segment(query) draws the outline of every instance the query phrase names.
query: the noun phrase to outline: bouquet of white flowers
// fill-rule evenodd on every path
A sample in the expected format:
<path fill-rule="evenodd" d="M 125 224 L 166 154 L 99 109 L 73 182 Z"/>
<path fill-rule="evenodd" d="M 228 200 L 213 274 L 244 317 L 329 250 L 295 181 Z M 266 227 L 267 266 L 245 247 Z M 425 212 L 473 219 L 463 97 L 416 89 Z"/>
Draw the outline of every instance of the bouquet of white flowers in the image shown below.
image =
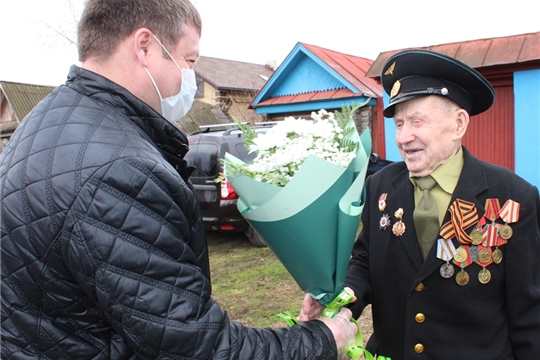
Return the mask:
<path fill-rule="evenodd" d="M 291 180 L 309 155 L 313 155 L 344 168 L 346 168 L 356 156 L 355 150 L 357 145 L 346 132 L 357 131 L 355 127 L 347 126 L 349 120 L 344 118 L 338 113 L 336 118 L 334 113 L 322 109 L 317 113 L 313 112 L 311 116 L 313 120 L 296 119 L 292 117 L 288 117 L 271 128 L 265 133 L 257 134 L 249 127 L 243 124 L 238 124 L 245 136 L 245 142 L 250 152 L 256 152 L 257 156 L 252 162 L 238 166 L 233 162 L 230 166 L 235 170 L 243 173 L 258 181 L 283 187 Z"/>
<path fill-rule="evenodd" d="M 227 153 L 224 162 L 224 174 L 239 196 L 237 205 L 240 212 L 250 224 L 263 238 L 301 288 L 326 307 L 323 315 L 331 317 L 352 298 L 344 290 L 344 280 L 365 199 L 364 183 L 371 150 L 371 135 L 368 129 L 359 135 L 352 115 L 364 104 L 354 106 L 344 106 L 341 113 L 333 113 L 322 110 L 312 114 L 312 120 L 287 118 L 263 134 L 259 134 L 246 125 L 238 124 L 245 135 L 245 143 L 249 150 L 258 154 L 249 164 Z M 361 335 L 358 331 L 357 344 L 361 344 Z"/>

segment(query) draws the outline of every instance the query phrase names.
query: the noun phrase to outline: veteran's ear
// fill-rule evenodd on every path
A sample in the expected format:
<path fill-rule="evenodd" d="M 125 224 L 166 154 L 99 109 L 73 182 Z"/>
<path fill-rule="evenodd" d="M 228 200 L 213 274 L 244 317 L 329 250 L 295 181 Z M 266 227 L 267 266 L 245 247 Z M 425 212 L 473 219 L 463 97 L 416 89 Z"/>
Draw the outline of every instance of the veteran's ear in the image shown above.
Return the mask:
<path fill-rule="evenodd" d="M 457 139 L 462 139 L 465 134 L 469 124 L 470 118 L 470 117 L 467 111 L 461 108 L 455 111 L 454 117 L 456 126 L 455 133 L 456 140 Z"/>

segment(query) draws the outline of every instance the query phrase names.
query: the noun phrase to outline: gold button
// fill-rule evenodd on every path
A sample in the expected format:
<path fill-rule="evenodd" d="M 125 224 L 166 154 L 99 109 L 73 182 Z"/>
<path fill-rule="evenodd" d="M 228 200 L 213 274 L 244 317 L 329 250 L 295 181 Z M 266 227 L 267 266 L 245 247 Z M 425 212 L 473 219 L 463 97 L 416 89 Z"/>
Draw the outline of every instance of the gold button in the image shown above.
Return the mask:
<path fill-rule="evenodd" d="M 423 313 L 419 313 L 417 314 L 416 314 L 415 318 L 416 322 L 421 323 L 423 323 L 425 320 L 425 315 Z"/>
<path fill-rule="evenodd" d="M 423 283 L 419 283 L 416 287 L 415 290 L 418 291 L 418 292 L 423 290 L 424 289 L 424 285 Z"/>
<path fill-rule="evenodd" d="M 422 344 L 416 344 L 414 347 L 414 351 L 417 353 L 422 353 L 424 350 L 424 345 Z"/>

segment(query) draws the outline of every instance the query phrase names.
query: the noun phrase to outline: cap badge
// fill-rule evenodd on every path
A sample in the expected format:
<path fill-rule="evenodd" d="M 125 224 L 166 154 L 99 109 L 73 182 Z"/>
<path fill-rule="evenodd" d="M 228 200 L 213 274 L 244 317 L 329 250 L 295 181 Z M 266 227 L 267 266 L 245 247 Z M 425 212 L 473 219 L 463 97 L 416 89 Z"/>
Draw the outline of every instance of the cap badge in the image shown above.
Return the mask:
<path fill-rule="evenodd" d="M 385 72 L 384 75 L 393 75 L 393 72 L 396 64 L 394 61 L 390 66 Z"/>
<path fill-rule="evenodd" d="M 396 96 L 399 92 L 401 87 L 401 83 L 398 79 L 394 84 L 391 90 L 390 97 L 392 98 Z"/>

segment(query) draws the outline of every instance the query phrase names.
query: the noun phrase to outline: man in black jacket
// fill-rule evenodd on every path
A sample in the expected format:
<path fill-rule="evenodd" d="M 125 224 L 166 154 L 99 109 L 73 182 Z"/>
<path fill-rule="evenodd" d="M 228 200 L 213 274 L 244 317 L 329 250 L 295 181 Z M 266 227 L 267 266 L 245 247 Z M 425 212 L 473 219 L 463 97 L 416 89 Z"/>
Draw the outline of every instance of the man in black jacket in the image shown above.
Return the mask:
<path fill-rule="evenodd" d="M 147 359 L 162 358 L 185 359 L 335 359 L 351 340 L 357 327 L 349 321 L 351 311 L 346 309 L 335 319 L 305 322 L 289 328 L 275 329 L 246 328 L 237 322 L 230 321 L 211 296 L 207 247 L 196 196 L 188 179 L 190 172 L 183 158 L 188 149 L 187 138 L 170 123 L 182 117 L 191 106 L 196 88 L 193 67 L 199 55 L 200 16 L 189 0 L 88 0 L 79 26 L 78 43 L 82 67 L 72 66 L 65 85 L 59 87 L 25 118 L 0 157 L 2 292 L 2 359 L 48 358 L 53 359 Z"/>
<path fill-rule="evenodd" d="M 487 110 L 494 101 L 495 90 L 478 72 L 451 57 L 428 51 L 410 50 L 395 54 L 386 62 L 381 75 L 383 85 L 391 100 L 383 112 L 386 117 L 393 117 L 396 127 L 396 142 L 404 161 L 387 166 L 366 181 L 367 198 L 362 217 L 363 229 L 355 244 L 346 279 L 346 286 L 350 287 L 358 298 L 353 308 L 353 316 L 359 316 L 366 305 L 372 304 L 376 353 L 395 359 L 480 359 L 485 360 L 540 359 L 540 200 L 538 189 L 508 170 L 476 159 L 460 144 L 472 116 Z M 307 297 L 301 319 L 311 319 L 320 309 Z"/>

